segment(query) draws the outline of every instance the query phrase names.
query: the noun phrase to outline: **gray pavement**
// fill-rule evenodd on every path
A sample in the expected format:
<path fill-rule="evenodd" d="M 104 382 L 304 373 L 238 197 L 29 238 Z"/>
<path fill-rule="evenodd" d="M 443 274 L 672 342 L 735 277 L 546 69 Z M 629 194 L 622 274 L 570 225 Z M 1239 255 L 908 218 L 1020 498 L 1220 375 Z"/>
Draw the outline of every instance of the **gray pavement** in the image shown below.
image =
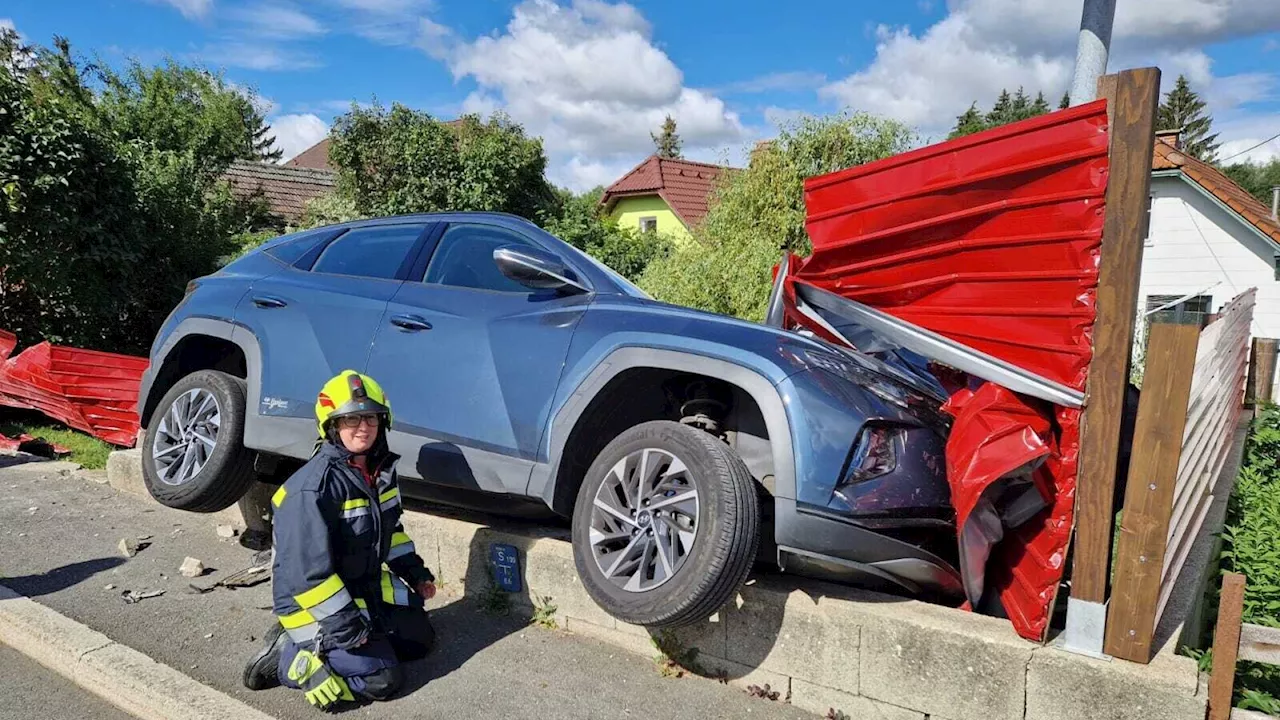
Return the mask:
<path fill-rule="evenodd" d="M 206 584 L 248 565 L 253 553 L 234 542 L 218 539 L 212 517 L 170 510 L 150 500 L 123 494 L 78 475 L 61 476 L 32 463 L 0 468 L 0 574 L 4 585 L 233 697 L 279 718 L 317 718 L 299 692 L 281 689 L 250 693 L 239 682 L 244 661 L 259 648 L 261 636 L 271 621 L 269 582 L 252 588 L 193 594 L 177 571 L 185 556 L 198 557 L 212 572 L 194 582 Z M 521 618 L 492 615 L 459 598 L 441 597 L 431 604 L 439 644 L 430 657 L 409 667 L 407 690 L 392 702 L 355 708 L 345 713 L 355 717 L 439 718 L 476 716 L 537 720 L 583 718 L 813 718 L 796 707 L 750 697 L 741 690 L 698 677 L 662 678 L 652 661 L 587 638 L 527 625 Z M 144 538 L 150 545 L 127 561 L 115 549 L 122 537 Z M 120 595 L 125 591 L 165 590 L 165 595 L 127 605 Z M 57 717 L 96 717 L 92 714 L 68 713 Z"/>
<path fill-rule="evenodd" d="M 0 720 L 66 720 L 70 718 L 93 718 L 97 720 L 134 720 L 132 716 L 125 713 L 59 675 L 47 669 L 7 646 L 0 645 L 0 703 Z"/>

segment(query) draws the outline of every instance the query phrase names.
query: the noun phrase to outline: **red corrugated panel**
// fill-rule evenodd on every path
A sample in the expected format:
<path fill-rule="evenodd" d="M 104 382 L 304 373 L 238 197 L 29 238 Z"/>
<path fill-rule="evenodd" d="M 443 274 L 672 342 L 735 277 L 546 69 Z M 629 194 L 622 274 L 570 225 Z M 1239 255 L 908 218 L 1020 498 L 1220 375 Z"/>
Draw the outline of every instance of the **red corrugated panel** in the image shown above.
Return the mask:
<path fill-rule="evenodd" d="M 144 358 L 39 343 L 10 358 L 17 341 L 12 334 L 0 330 L 0 405 L 37 410 L 69 426 L 117 445 L 130 446 L 134 444 L 139 426 L 136 406 L 141 376 L 149 364 Z"/>
<path fill-rule="evenodd" d="M 1102 100 L 805 181 L 806 226 L 813 243 L 813 255 L 796 263 L 792 282 L 806 282 L 867 304 L 1073 388 L 1083 391 L 1091 358 L 1098 262 L 1108 170 L 1106 104 Z M 1006 537 L 997 549 L 986 583 L 997 587 L 1015 629 L 1026 638 L 1043 639 L 1052 601 L 1063 575 L 1072 522 L 1078 452 L 1079 410 L 1044 408 L 1038 421 L 1026 423 L 1026 433 L 1045 427 L 1053 414 L 1055 435 L 1051 453 L 1035 478 L 1050 506 Z M 950 480 L 956 507 L 971 507 L 988 483 L 976 477 L 983 466 L 967 466 L 958 454 L 977 452 L 984 435 L 978 432 L 961 448 L 948 445 L 948 462 L 966 470 Z M 1017 415 L 986 418 L 1005 431 Z M 789 308 L 788 322 L 806 322 Z M 794 294 L 783 295 L 792 307 Z"/>

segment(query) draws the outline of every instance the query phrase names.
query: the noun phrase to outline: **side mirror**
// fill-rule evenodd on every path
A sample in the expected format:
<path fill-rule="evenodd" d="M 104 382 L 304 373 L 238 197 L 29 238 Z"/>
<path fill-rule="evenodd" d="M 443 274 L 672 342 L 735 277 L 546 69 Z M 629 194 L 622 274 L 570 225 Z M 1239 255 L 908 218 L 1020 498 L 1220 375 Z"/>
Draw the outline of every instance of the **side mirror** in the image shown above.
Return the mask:
<path fill-rule="evenodd" d="M 576 275 L 556 256 L 550 253 L 528 247 L 513 245 L 505 245 L 494 250 L 493 258 L 503 275 L 514 281 L 533 289 L 557 289 L 572 288 L 584 292 L 589 290 L 578 281 Z"/>

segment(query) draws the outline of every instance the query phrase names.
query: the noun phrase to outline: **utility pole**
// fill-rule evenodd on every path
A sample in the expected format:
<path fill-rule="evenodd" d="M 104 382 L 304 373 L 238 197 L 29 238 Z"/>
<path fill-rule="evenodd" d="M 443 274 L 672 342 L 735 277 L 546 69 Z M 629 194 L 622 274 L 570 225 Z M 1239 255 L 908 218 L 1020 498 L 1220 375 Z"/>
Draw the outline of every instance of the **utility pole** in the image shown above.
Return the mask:
<path fill-rule="evenodd" d="M 1070 106 L 1076 106 L 1097 99 L 1097 81 L 1106 71 L 1117 0 L 1084 0 L 1074 75 L 1070 90 Z"/>

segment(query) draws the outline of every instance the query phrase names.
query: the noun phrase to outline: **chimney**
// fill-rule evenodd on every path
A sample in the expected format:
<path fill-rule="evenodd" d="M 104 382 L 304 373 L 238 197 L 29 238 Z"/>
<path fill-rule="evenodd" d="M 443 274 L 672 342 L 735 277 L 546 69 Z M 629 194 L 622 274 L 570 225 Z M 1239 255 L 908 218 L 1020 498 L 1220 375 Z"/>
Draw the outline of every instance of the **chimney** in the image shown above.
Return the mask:
<path fill-rule="evenodd" d="M 1169 145 L 1175 149 L 1180 149 L 1180 136 L 1182 128 L 1166 130 L 1158 130 L 1155 134 L 1157 140 Z"/>
<path fill-rule="evenodd" d="M 1280 220 L 1277 213 L 1280 212 L 1280 186 L 1272 186 L 1272 201 L 1271 218 L 1274 220 Z"/>

